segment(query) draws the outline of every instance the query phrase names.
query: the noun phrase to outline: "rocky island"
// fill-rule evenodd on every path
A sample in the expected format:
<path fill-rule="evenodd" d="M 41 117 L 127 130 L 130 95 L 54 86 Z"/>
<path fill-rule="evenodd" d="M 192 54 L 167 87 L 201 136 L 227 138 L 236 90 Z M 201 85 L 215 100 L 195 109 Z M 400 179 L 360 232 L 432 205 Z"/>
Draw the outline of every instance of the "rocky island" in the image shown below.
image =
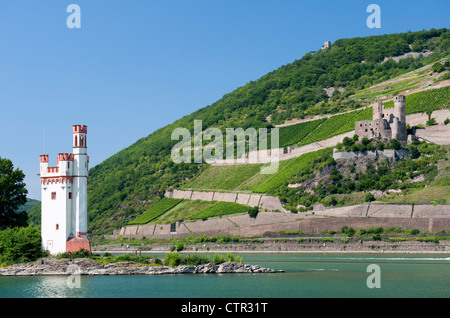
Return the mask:
<path fill-rule="evenodd" d="M 55 259 L 46 258 L 33 262 L 12 265 L 0 269 L 0 276 L 27 276 L 50 275 L 72 275 L 76 274 L 81 275 L 146 275 L 169 274 L 177 274 L 190 273 L 195 274 L 218 273 L 269 273 L 282 272 L 282 270 L 275 270 L 262 267 L 258 265 L 252 265 L 235 262 L 226 262 L 219 264 L 209 263 L 198 265 L 182 265 L 174 267 L 159 265 L 146 265 L 131 261 L 104 264 L 88 258 L 66 259 Z"/>

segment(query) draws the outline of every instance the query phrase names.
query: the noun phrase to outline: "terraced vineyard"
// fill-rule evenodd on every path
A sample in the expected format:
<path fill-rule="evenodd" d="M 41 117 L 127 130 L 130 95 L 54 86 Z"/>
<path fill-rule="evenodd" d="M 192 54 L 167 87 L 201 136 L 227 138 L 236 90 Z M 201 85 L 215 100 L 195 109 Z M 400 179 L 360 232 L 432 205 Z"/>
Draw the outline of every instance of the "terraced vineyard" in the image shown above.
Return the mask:
<path fill-rule="evenodd" d="M 171 224 L 178 221 L 188 220 L 194 215 L 207 208 L 218 203 L 214 201 L 190 200 L 185 199 L 174 207 L 167 211 L 157 218 L 152 220 L 150 223 L 153 224 Z"/>
<path fill-rule="evenodd" d="M 277 189 L 285 184 L 290 177 L 306 167 L 312 164 L 314 161 L 319 160 L 326 154 L 332 153 L 332 148 L 326 148 L 318 151 L 307 153 L 299 157 L 292 159 L 287 160 L 284 162 L 284 166 L 279 169 L 277 173 L 270 175 L 269 174 L 269 178 L 259 185 L 255 187 L 253 191 L 259 193 L 271 193 Z"/>
<path fill-rule="evenodd" d="M 364 102 L 369 103 L 379 100 L 384 100 L 392 97 L 402 92 L 415 89 L 424 88 L 430 85 L 436 84 L 442 80 L 445 73 L 437 73 L 433 72 L 432 67 L 433 63 L 393 78 L 389 80 L 382 82 L 367 88 L 365 88 L 355 92 L 355 94 L 350 96 L 351 99 L 363 100 Z M 443 63 L 449 58 L 445 58 L 439 61 Z"/>
<path fill-rule="evenodd" d="M 240 187 L 243 181 L 249 179 L 260 171 L 261 164 L 254 164 L 252 165 L 243 165 L 221 166 L 208 166 L 206 170 L 199 176 L 191 181 L 186 183 L 182 188 L 196 190 L 196 189 L 207 190 L 215 190 L 219 189 L 228 190 L 245 190 Z"/>
<path fill-rule="evenodd" d="M 417 113 L 423 113 L 429 111 L 433 111 L 450 107 L 450 86 L 437 89 L 433 89 L 415 93 L 406 96 L 405 110 L 407 115 Z M 393 101 L 389 101 L 383 104 L 386 109 L 387 108 L 394 107 Z"/>
<path fill-rule="evenodd" d="M 182 199 L 167 198 L 165 197 L 159 201 L 149 207 L 145 212 L 129 223 L 131 225 L 145 224 L 155 219 L 175 206 L 180 203 Z"/>
<path fill-rule="evenodd" d="M 213 217 L 220 217 L 232 214 L 247 213 L 251 207 L 232 202 L 204 201 L 196 200 L 165 198 L 153 205 L 144 213 L 129 223 L 129 225 L 138 225 L 151 223 L 164 224 L 170 224 L 178 221 L 191 220 L 198 220 L 207 219 Z"/>
<path fill-rule="evenodd" d="M 304 138 L 325 121 L 326 121 L 326 117 L 322 119 L 315 120 L 313 121 L 305 122 L 294 125 L 282 127 L 279 130 L 279 143 L 280 147 L 284 147 L 292 145 L 297 143 L 304 139 Z"/>
<path fill-rule="evenodd" d="M 260 171 L 262 164 L 250 164 L 219 166 L 208 166 L 204 172 L 197 178 L 186 184 L 184 188 L 219 190 L 236 191 L 248 191 L 260 193 L 270 193 L 284 184 L 289 177 L 295 174 L 300 170 L 315 161 L 320 159 L 324 154 L 333 152 L 331 148 L 308 153 L 296 158 L 280 161 L 278 171 L 274 174 L 261 174 Z M 223 183 L 219 183 L 222 177 Z"/>
<path fill-rule="evenodd" d="M 231 202 L 218 202 L 213 205 L 202 210 L 196 214 L 192 215 L 190 219 L 195 220 L 207 219 L 213 217 L 220 217 L 233 214 L 242 213 L 249 211 L 250 207 L 242 205 L 237 203 Z"/>
<path fill-rule="evenodd" d="M 280 147 L 284 147 L 295 144 L 299 145 L 304 145 L 330 138 L 337 135 L 353 130 L 355 121 L 372 119 L 372 108 L 368 107 L 360 110 L 317 120 L 301 123 L 294 125 L 283 127 L 280 130 Z"/>

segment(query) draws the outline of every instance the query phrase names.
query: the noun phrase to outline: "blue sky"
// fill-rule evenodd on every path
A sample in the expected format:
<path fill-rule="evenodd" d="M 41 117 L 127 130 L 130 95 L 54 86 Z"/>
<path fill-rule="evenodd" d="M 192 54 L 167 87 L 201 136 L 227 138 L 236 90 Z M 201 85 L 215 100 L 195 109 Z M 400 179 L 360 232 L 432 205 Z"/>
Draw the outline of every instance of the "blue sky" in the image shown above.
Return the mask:
<path fill-rule="evenodd" d="M 1 0 L 0 6 L 0 157 L 9 159 L 26 174 L 26 183 L 30 198 L 40 199 L 39 168 L 39 155 L 44 152 L 50 155 L 50 165 L 56 165 L 56 155 L 61 152 L 72 152 L 71 136 L 73 124 L 88 124 L 88 151 L 91 167 L 163 126 L 219 99 L 225 94 L 279 67 L 302 57 L 306 52 L 319 50 L 325 40 L 333 41 L 344 38 L 449 27 L 450 1 L 373 1 L 214 0 L 136 0 L 130 1 L 38 0 Z M 66 7 L 73 2 L 81 7 L 81 29 L 68 29 Z M 366 7 L 373 2 L 381 7 L 381 29 L 368 29 Z"/>

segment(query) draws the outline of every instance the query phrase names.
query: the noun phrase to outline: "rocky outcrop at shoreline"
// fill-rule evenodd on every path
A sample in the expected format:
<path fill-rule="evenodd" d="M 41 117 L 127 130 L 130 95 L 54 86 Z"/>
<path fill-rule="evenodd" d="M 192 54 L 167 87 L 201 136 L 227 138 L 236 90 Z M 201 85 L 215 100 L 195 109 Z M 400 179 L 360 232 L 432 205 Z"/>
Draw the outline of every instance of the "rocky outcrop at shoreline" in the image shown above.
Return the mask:
<path fill-rule="evenodd" d="M 145 275 L 168 274 L 177 274 L 190 273 L 194 274 L 209 273 L 274 273 L 279 271 L 255 265 L 244 264 L 236 262 L 226 262 L 219 264 L 210 263 L 199 265 L 181 265 L 176 267 L 153 265 L 146 265 L 134 262 L 123 262 L 104 264 L 85 258 L 77 259 L 42 259 L 35 262 L 14 265 L 0 269 L 0 276 L 28 276 L 51 275 L 72 275 L 76 274 L 83 275 Z"/>

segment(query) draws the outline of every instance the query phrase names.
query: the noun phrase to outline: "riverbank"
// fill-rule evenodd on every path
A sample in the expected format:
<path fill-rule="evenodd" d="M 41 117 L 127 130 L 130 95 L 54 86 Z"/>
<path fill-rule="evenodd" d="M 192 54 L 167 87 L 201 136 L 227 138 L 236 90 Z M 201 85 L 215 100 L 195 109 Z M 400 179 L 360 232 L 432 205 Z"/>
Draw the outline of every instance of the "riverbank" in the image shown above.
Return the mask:
<path fill-rule="evenodd" d="M 443 240 L 438 242 L 410 241 L 400 241 L 396 242 L 355 240 L 347 242 L 340 240 L 331 241 L 324 238 L 304 239 L 280 238 L 280 239 L 255 241 L 249 242 L 187 244 L 182 246 L 180 253 L 226 253 L 230 252 L 235 253 L 382 253 L 425 254 L 429 253 L 450 254 L 450 241 Z M 138 245 L 122 244 L 110 244 L 106 245 L 98 245 L 92 247 L 92 252 L 101 254 L 106 253 L 116 254 L 125 253 L 167 253 L 173 249 L 173 244 L 142 244 Z"/>
<path fill-rule="evenodd" d="M 198 274 L 233 273 L 274 273 L 278 271 L 268 268 L 264 268 L 258 265 L 243 264 L 238 262 L 226 262 L 219 264 L 209 263 L 198 265 L 182 265 L 174 267 L 158 265 L 145 265 L 134 262 L 123 262 L 103 264 L 88 258 L 66 259 L 57 259 L 45 258 L 37 261 L 0 268 L 0 276 L 33 276 L 88 275 L 150 275 L 173 274 L 187 274 L 185 273 Z"/>

